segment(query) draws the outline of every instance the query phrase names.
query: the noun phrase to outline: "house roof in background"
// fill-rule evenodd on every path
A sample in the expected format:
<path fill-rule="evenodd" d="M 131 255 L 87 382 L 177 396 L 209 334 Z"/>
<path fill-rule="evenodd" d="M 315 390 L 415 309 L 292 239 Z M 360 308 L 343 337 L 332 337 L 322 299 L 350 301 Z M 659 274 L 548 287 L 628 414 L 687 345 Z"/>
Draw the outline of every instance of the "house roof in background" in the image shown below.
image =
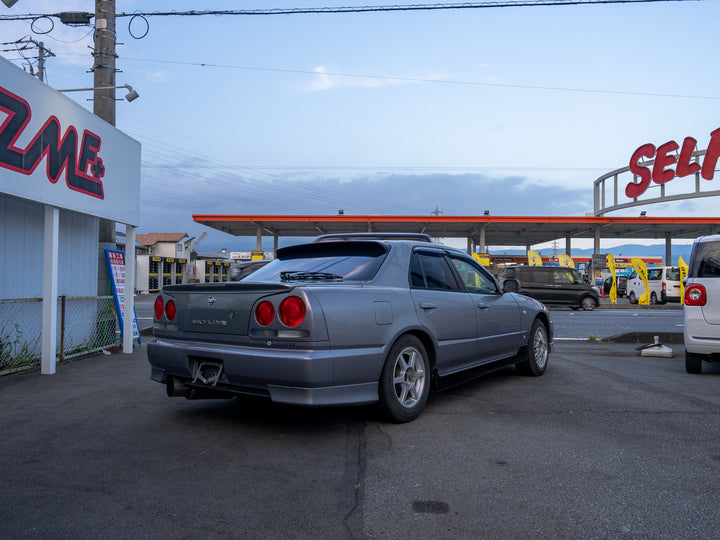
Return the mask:
<path fill-rule="evenodd" d="M 169 242 L 176 243 L 188 236 L 187 233 L 150 233 L 146 234 L 136 234 L 136 241 L 146 246 L 152 246 L 160 242 Z"/>

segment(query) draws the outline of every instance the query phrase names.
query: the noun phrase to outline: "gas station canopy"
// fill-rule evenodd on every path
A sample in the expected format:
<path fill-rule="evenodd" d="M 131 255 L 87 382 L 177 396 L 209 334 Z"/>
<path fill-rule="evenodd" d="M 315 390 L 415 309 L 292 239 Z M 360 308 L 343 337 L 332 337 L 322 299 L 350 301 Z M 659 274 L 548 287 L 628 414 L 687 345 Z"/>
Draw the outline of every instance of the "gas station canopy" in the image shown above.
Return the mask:
<path fill-rule="evenodd" d="M 503 245 L 529 246 L 561 239 L 584 238 L 599 239 L 647 238 L 678 239 L 690 239 L 720 232 L 720 217 L 617 217 L 595 216 L 574 217 L 542 216 L 452 216 L 442 215 L 420 216 L 385 215 L 339 215 L 193 215 L 194 221 L 235 236 L 310 237 L 322 234 L 360 232 L 384 232 L 425 233 L 437 238 L 464 238 L 489 245 Z"/>

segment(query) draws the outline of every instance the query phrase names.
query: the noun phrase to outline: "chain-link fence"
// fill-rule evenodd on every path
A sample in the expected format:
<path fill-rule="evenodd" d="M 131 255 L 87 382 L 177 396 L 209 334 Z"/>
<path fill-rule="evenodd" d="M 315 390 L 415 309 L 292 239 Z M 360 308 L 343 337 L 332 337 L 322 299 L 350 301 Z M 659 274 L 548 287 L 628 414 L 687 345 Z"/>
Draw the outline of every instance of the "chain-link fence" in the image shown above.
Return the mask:
<path fill-rule="evenodd" d="M 113 297 L 70 297 L 60 296 L 57 303 L 57 348 L 59 361 L 118 345 L 121 341 Z M 42 299 L 38 298 L 23 299 L 0 300 L 0 375 L 36 366 L 40 364 L 42 336 Z"/>

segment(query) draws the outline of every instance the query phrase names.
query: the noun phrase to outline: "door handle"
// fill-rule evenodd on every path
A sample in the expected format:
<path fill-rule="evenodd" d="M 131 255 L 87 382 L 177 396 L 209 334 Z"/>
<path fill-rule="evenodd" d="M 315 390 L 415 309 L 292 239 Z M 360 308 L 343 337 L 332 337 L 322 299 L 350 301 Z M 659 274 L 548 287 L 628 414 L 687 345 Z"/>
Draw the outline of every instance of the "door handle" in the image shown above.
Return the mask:
<path fill-rule="evenodd" d="M 437 305 L 433 303 L 429 302 L 423 302 L 425 301 L 421 302 L 420 303 L 419 305 L 422 309 L 427 310 L 433 309 L 437 308 Z"/>
<path fill-rule="evenodd" d="M 489 304 L 479 302 L 477 305 L 478 308 L 484 311 L 489 309 Z"/>

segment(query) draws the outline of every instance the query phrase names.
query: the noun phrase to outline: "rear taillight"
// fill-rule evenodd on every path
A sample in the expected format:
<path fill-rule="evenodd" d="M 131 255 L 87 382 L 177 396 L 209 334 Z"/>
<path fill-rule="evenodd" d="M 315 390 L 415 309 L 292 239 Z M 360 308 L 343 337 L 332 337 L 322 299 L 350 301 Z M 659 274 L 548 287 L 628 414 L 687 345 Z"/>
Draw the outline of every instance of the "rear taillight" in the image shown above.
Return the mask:
<path fill-rule="evenodd" d="M 690 306 L 704 306 L 707 301 L 707 295 L 705 287 L 701 285 L 697 284 L 691 284 L 686 287 L 685 291 L 684 300 L 684 304 Z"/>
<path fill-rule="evenodd" d="M 663 281 L 662 284 L 662 292 L 667 292 L 667 287 L 666 282 Z"/>
<path fill-rule="evenodd" d="M 176 316 L 176 305 L 174 301 L 175 300 L 169 300 L 166 305 L 165 308 L 165 314 L 166 318 L 170 321 L 174 320 Z"/>
<path fill-rule="evenodd" d="M 164 309 L 164 304 L 162 296 L 158 296 L 155 301 L 154 306 L 154 316 L 156 320 L 160 320 L 162 317 Z"/>
<path fill-rule="evenodd" d="M 272 303 L 268 301 L 262 301 L 256 308 L 255 313 L 256 319 L 259 324 L 263 326 L 267 326 L 273 322 L 275 316 L 275 312 L 274 307 Z"/>
<path fill-rule="evenodd" d="M 306 313 L 306 307 L 304 302 L 300 297 L 294 296 L 290 296 L 284 300 L 280 305 L 280 309 L 279 309 L 281 321 L 287 326 L 294 327 L 299 325 L 304 320 Z"/>

